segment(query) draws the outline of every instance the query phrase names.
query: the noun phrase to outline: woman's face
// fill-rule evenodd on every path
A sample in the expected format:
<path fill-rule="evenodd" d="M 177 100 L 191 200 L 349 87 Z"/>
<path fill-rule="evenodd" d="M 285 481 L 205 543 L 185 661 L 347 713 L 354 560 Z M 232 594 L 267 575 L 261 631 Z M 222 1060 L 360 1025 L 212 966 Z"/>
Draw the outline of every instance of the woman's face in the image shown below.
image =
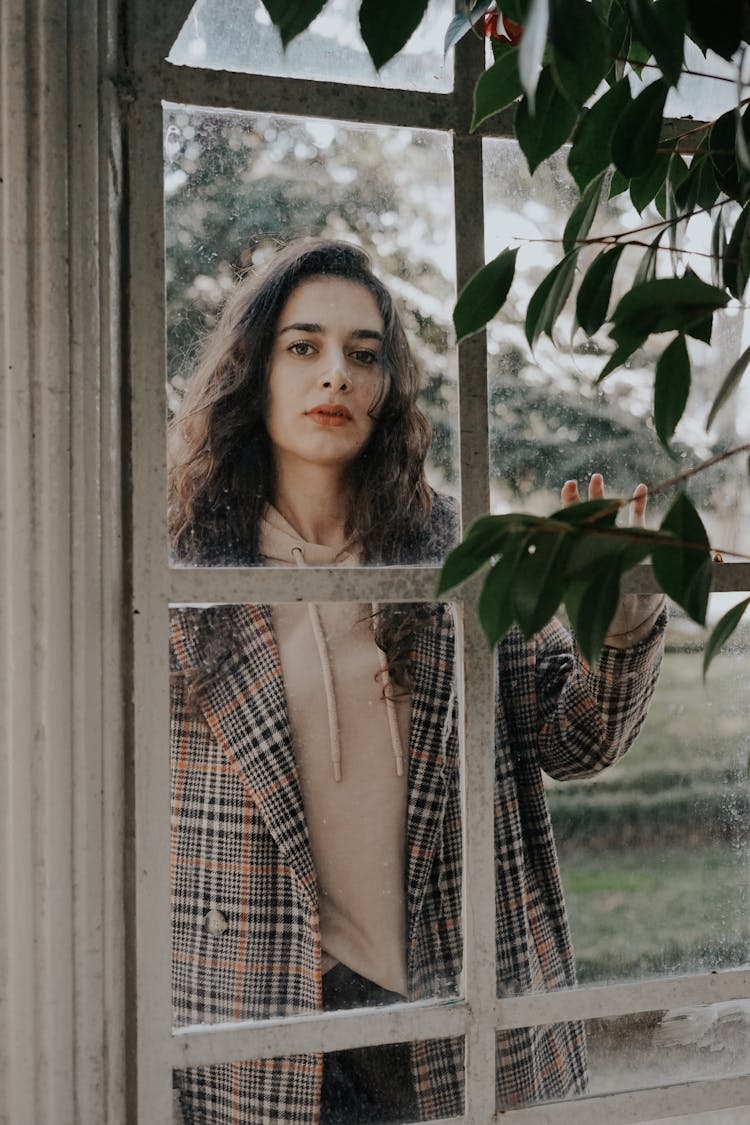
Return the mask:
<path fill-rule="evenodd" d="M 290 296 L 279 314 L 270 365 L 266 426 L 273 446 L 278 469 L 324 465 L 339 472 L 356 458 L 372 434 L 376 422 L 370 414 L 373 403 L 382 396 L 385 376 L 382 366 L 383 321 L 372 293 L 361 284 L 338 278 L 317 277 L 304 281 Z"/>

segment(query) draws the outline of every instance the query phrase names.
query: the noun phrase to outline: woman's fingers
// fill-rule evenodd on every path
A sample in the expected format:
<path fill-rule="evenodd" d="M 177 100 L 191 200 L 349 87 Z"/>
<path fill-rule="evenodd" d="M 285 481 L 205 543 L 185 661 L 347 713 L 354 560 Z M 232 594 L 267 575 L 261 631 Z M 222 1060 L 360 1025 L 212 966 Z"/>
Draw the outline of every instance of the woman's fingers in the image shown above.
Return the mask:
<path fill-rule="evenodd" d="M 628 505 L 629 511 L 629 522 L 631 526 L 644 526 L 648 495 L 647 486 L 643 483 L 639 483 L 634 490 L 632 502 Z M 570 479 L 563 484 L 561 491 L 562 505 L 566 507 L 580 502 L 581 498 L 577 481 Z M 604 498 L 604 481 L 601 473 L 593 473 L 590 479 L 588 489 L 588 497 L 591 500 Z"/>
<path fill-rule="evenodd" d="M 581 498 L 577 481 L 570 479 L 563 484 L 561 491 L 561 498 L 564 506 L 568 506 L 580 502 Z M 588 494 L 589 499 L 600 499 L 604 497 L 604 483 L 602 473 L 594 473 L 589 481 Z"/>
<path fill-rule="evenodd" d="M 633 495 L 633 499 L 630 505 L 630 524 L 633 526 L 642 526 L 644 525 L 648 494 L 648 490 L 645 484 L 641 483 L 636 486 Z"/>
<path fill-rule="evenodd" d="M 600 499 L 604 498 L 604 482 L 602 474 L 597 472 L 592 474 L 589 484 L 588 494 L 589 500 Z"/>
<path fill-rule="evenodd" d="M 561 492 L 561 499 L 564 506 L 566 507 L 579 502 L 580 496 L 576 480 L 567 480 L 562 487 Z"/>

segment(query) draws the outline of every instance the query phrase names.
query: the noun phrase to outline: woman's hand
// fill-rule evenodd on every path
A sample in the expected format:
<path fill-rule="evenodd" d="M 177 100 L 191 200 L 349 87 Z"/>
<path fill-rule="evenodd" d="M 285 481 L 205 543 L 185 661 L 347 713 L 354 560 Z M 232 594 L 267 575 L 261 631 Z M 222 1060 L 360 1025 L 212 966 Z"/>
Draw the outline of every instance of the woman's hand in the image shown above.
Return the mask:
<path fill-rule="evenodd" d="M 622 649 L 632 647 L 650 633 L 665 604 L 664 594 L 626 594 L 621 597 L 619 606 L 605 640 L 606 645 Z M 633 494 L 633 498 L 628 506 L 630 526 L 644 527 L 648 493 L 646 485 L 639 482 Z M 576 480 L 567 480 L 561 489 L 561 497 L 564 508 L 582 501 Z M 589 482 L 588 500 L 604 499 L 604 481 L 601 473 L 593 473 Z"/>
<path fill-rule="evenodd" d="M 633 498 L 629 505 L 629 525 L 634 526 L 644 526 L 648 494 L 647 486 L 640 482 L 634 491 Z M 564 507 L 579 503 L 581 499 L 577 482 L 571 479 L 565 482 L 561 491 L 561 497 Z M 588 500 L 604 499 L 604 482 L 602 474 L 597 472 L 591 475 L 588 490 Z"/>

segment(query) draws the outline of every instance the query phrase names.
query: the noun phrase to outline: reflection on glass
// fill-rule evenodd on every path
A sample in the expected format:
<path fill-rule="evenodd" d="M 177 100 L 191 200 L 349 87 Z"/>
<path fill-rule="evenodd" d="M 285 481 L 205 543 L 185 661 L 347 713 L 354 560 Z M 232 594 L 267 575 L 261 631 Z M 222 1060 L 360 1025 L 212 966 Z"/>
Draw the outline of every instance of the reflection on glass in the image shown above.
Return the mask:
<path fill-rule="evenodd" d="M 185 1125 L 189 1122 L 236 1120 L 276 1125 L 291 1121 L 320 1121 L 321 1125 L 384 1125 L 458 1117 L 463 1113 L 463 1084 L 448 1089 L 445 1075 L 463 1073 L 463 1039 L 445 1039 L 411 1043 L 391 1043 L 375 1047 L 241 1062 L 207 1068 L 184 1069 L 172 1073 L 175 1091 L 173 1125 Z"/>
<path fill-rule="evenodd" d="M 165 110 L 168 390 L 170 412 L 177 413 L 189 387 L 174 433 L 169 456 L 185 470 L 172 478 L 172 521 L 175 559 L 183 563 L 248 565 L 259 561 L 254 497 L 272 501 L 265 393 L 272 350 L 282 343 L 296 352 L 300 367 L 312 372 L 313 356 L 327 364 L 334 341 L 348 364 L 343 385 L 301 387 L 306 413 L 336 398 L 355 399 L 349 390 L 361 387 L 370 354 L 378 363 L 367 372 L 372 397 L 362 405 L 367 415 L 312 428 L 342 464 L 348 437 L 364 437 L 372 421 L 372 441 L 360 443 L 348 463 L 355 494 L 352 510 L 369 529 L 361 562 L 430 562 L 437 558 L 409 516 L 415 505 L 428 515 L 423 473 L 438 492 L 456 494 L 456 371 L 451 339 L 451 308 L 455 296 L 450 158 L 446 136 L 397 129 L 359 128 L 334 123 L 170 107 Z M 327 337 L 281 340 L 279 318 L 300 279 L 316 275 L 353 283 L 346 299 L 337 299 L 336 323 L 327 323 L 325 304 L 312 311 Z M 279 246 L 314 235 L 348 244 L 349 249 L 321 251 L 309 260 L 300 244 L 286 258 L 275 256 Z M 335 334 L 371 328 L 383 338 L 362 339 L 357 349 Z M 365 289 L 378 307 L 366 310 L 355 299 Z M 374 273 L 358 254 L 358 245 L 371 254 Z M 199 524 L 205 540 L 213 523 L 214 543 L 200 543 Z"/>
<path fill-rule="evenodd" d="M 744 1076 L 750 1072 L 750 1004 L 746 1001 L 729 1001 L 710 1005 L 645 1012 L 622 1017 L 556 1025 L 557 1047 L 566 1040 L 585 1042 L 584 1063 L 579 1090 L 570 1093 L 597 1095 L 696 1081 Z M 561 1095 L 549 1086 L 516 1097 L 518 1091 L 504 1090 L 498 1085 L 498 1109 L 510 1108 L 523 1102 L 553 1100 Z M 544 1029 L 531 1027 L 498 1034 L 499 1054 L 535 1040 Z M 744 1116 L 701 1115 L 674 1119 L 675 1125 L 719 1125 L 739 1125 L 746 1120 L 746 1109 L 733 1112 Z"/>
<path fill-rule="evenodd" d="M 175 1025 L 254 1019 L 457 995 L 462 964 L 461 913 L 461 826 L 454 616 L 447 604 L 297 604 L 176 606 L 171 609 L 171 746 L 173 1004 Z"/>
<path fill-rule="evenodd" d="M 604 331 L 590 340 L 575 326 L 573 301 L 563 311 L 554 330 L 558 348 L 545 336 L 540 337 L 532 357 L 523 329 L 529 299 L 542 278 L 562 256 L 561 240 L 564 224 L 579 196 L 565 165 L 566 153 L 557 154 L 530 177 L 523 154 L 513 142 L 485 141 L 485 193 L 488 260 L 508 245 L 520 245 L 515 281 L 503 310 L 488 326 L 489 380 L 493 505 L 496 511 L 531 510 L 546 514 L 558 507 L 560 481 L 570 478 L 581 480 L 600 470 L 611 493 L 627 496 L 638 481 L 654 484 L 750 438 L 750 383 L 741 384 L 732 408 L 722 412 L 708 435 L 704 424 L 717 387 L 717 372 L 727 371 L 748 342 L 742 309 L 732 310 L 716 320 L 711 346 L 690 340 L 692 383 L 686 413 L 675 434 L 676 465 L 661 448 L 651 422 L 654 366 L 667 337 L 657 336 L 599 388 L 594 384 L 614 346 Z M 690 480 L 691 494 L 717 548 L 749 551 L 750 499 L 742 457 L 725 461 Z M 602 202 L 590 238 L 654 223 L 659 217 L 651 204 L 640 220 L 624 194 Z M 611 307 L 633 281 L 645 251 L 642 244 L 626 248 L 620 261 Z M 711 281 L 708 259 L 688 252 L 710 242 L 710 231 L 689 228 L 684 261 L 706 280 Z M 673 493 L 653 497 L 650 507 L 652 520 L 665 512 Z M 580 267 L 583 272 L 601 247 L 595 244 L 581 252 Z"/>
<path fill-rule="evenodd" d="M 750 701 L 746 689 L 750 648 L 750 628 L 741 626 L 728 650 L 715 659 L 704 691 L 700 684 L 700 630 L 673 608 L 663 669 L 644 728 L 626 758 L 596 779 L 548 787 L 579 980 L 584 983 L 732 968 L 750 962 L 750 858 L 748 756 L 750 749 Z M 739 596 L 713 595 L 709 620 L 716 620 Z"/>
<path fill-rule="evenodd" d="M 453 12 L 452 0 L 431 0 L 420 25 L 402 52 L 377 72 L 360 36 L 357 14 L 358 7 L 349 0 L 330 0 L 308 29 L 283 49 L 279 34 L 260 0 L 197 0 L 170 52 L 169 61 L 181 65 L 250 73 L 443 92 L 452 89 L 452 51 L 444 58 L 443 38 Z"/>

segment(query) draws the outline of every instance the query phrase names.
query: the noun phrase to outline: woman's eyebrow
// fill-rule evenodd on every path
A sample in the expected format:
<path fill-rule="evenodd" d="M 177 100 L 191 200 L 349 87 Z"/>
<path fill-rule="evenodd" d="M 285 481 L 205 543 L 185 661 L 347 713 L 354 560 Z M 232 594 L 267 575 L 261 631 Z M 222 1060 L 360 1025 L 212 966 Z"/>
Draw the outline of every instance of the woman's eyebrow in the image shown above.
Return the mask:
<path fill-rule="evenodd" d="M 300 332 L 312 334 L 319 334 L 325 331 L 324 326 L 318 323 L 297 322 L 286 326 L 278 330 L 278 337 L 288 332 Z M 384 335 L 379 330 L 367 328 L 354 329 L 349 335 L 353 339 L 372 339 L 378 341 L 382 341 Z"/>

